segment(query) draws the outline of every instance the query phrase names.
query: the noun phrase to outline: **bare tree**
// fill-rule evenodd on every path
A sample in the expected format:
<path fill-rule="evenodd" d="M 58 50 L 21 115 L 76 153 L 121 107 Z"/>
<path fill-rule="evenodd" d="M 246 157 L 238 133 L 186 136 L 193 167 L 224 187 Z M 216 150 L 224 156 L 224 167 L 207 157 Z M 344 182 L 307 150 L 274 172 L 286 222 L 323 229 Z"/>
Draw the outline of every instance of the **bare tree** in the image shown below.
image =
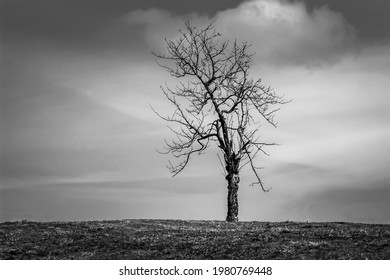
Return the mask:
<path fill-rule="evenodd" d="M 157 63 L 168 71 L 170 75 L 179 79 L 178 85 L 173 88 L 166 86 L 161 88 L 166 97 L 175 109 L 172 115 L 164 116 L 152 108 L 157 115 L 167 122 L 177 124 L 169 127 L 176 137 L 170 141 L 165 140 L 166 145 L 164 153 L 172 154 L 179 162 L 174 164 L 169 161 L 168 167 L 174 176 L 181 172 L 188 164 L 192 155 L 201 153 L 215 143 L 221 152 L 220 161 L 223 166 L 228 184 L 228 208 L 226 220 L 230 222 L 238 221 L 238 203 L 237 196 L 240 170 L 245 166 L 249 166 L 255 176 L 256 180 L 252 185 L 259 185 L 265 192 L 269 191 L 264 185 L 258 173 L 259 168 L 255 164 L 254 159 L 258 153 L 266 153 L 263 147 L 277 144 L 261 142 L 259 131 L 259 119 L 263 119 L 271 125 L 276 127 L 273 114 L 279 110 L 278 105 L 286 103 L 282 96 L 278 96 L 271 88 L 263 85 L 261 79 L 253 80 L 249 75 L 249 70 L 252 65 L 254 55 L 248 53 L 249 44 L 245 42 L 239 44 L 236 39 L 230 46 L 228 41 L 221 41 L 221 34 L 215 31 L 214 21 L 205 28 L 193 27 L 187 22 L 185 31 L 181 31 L 178 39 L 166 41 L 167 52 L 163 54 L 152 53 L 158 58 Z"/>

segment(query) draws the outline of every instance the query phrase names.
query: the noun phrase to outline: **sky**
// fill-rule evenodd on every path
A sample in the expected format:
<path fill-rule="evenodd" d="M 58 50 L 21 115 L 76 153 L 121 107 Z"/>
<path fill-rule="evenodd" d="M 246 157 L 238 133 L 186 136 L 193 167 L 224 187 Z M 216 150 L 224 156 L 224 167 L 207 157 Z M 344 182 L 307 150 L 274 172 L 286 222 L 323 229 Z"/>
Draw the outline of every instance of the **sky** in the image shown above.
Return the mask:
<path fill-rule="evenodd" d="M 35 221 L 131 219 L 181 219 L 224 220 L 226 216 L 227 183 L 222 174 L 215 147 L 199 157 L 194 157 L 182 173 L 173 178 L 165 166 L 170 157 L 156 153 L 172 135 L 165 123 L 154 114 L 150 106 L 167 115 L 173 110 L 160 90 L 160 85 L 174 85 L 178 82 L 156 64 L 151 51 L 164 52 L 164 38 L 175 38 L 187 19 L 196 26 L 202 26 L 217 18 L 216 29 L 228 40 L 248 41 L 255 56 L 250 74 L 293 102 L 283 106 L 276 116 L 277 128 L 262 124 L 263 140 L 281 143 L 266 150 L 270 155 L 257 157 L 255 162 L 264 167 L 260 174 L 265 185 L 272 188 L 267 194 L 257 187 L 248 186 L 254 179 L 249 170 L 242 170 L 239 192 L 239 218 L 243 221 L 339 221 L 369 223 L 390 223 L 390 129 L 389 90 L 390 84 L 390 1 L 384 0 L 254 0 L 144 1 L 104 0 L 1 0 L 0 5 L 0 106 L 0 165 L 0 222 L 26 219 Z"/>

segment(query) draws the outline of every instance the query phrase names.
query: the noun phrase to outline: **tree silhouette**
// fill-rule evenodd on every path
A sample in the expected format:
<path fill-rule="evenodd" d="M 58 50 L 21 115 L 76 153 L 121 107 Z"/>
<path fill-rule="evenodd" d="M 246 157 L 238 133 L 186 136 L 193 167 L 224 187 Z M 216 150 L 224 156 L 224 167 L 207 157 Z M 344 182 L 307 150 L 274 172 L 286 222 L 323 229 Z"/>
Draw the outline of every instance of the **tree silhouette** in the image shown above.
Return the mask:
<path fill-rule="evenodd" d="M 165 96 L 175 109 L 171 115 L 163 116 L 152 108 L 155 113 L 162 119 L 176 125 L 169 127 L 175 135 L 174 139 L 169 141 L 165 140 L 166 145 L 164 153 L 171 154 L 177 159 L 177 163 L 169 162 L 168 167 L 174 176 L 180 173 L 188 164 L 192 155 L 201 153 L 215 143 L 221 152 L 220 161 L 224 168 L 228 187 L 228 208 L 226 220 L 230 222 L 238 221 L 238 202 L 237 197 L 240 170 L 245 166 L 249 166 L 255 175 L 256 181 L 251 185 L 259 185 L 265 192 L 269 191 L 264 185 L 259 175 L 259 170 L 254 161 L 259 152 L 266 154 L 264 147 L 277 144 L 261 142 L 260 137 L 260 118 L 275 127 L 274 113 L 281 109 L 277 106 L 287 102 L 282 96 L 278 96 L 271 88 L 263 85 L 261 79 L 253 80 L 249 75 L 249 70 L 252 65 L 254 54 L 249 54 L 247 49 L 251 46 L 246 42 L 239 44 L 236 39 L 229 47 L 229 41 L 220 41 L 222 35 L 215 30 L 214 22 L 203 28 L 197 28 L 187 22 L 185 31 L 180 31 L 180 36 L 174 40 L 166 40 L 166 54 L 160 54 L 153 53 L 157 58 L 157 63 L 168 71 L 170 75 L 179 79 L 178 85 L 173 88 L 167 86 L 161 87 Z"/>

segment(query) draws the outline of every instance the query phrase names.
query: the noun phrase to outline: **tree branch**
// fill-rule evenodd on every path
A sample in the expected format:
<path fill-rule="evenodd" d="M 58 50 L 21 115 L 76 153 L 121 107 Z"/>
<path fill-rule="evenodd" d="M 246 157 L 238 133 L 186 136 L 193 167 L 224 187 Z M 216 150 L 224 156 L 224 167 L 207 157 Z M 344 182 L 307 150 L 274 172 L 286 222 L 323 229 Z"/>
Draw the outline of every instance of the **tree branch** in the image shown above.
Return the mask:
<path fill-rule="evenodd" d="M 219 41 L 222 34 L 215 32 L 214 21 L 203 28 L 192 27 L 188 21 L 185 25 L 186 31 L 180 31 L 179 38 L 175 40 L 165 40 L 168 51 L 164 54 L 152 54 L 158 59 L 157 64 L 162 67 L 172 76 L 179 79 L 179 83 L 175 88 L 161 87 L 166 98 L 174 107 L 173 115 L 163 116 L 152 108 L 156 115 L 175 126 L 169 128 L 176 137 L 170 141 L 166 141 L 166 153 L 170 153 L 180 161 L 176 164 L 169 162 L 168 167 L 175 176 L 186 167 L 194 153 L 200 154 L 208 148 L 212 143 L 216 143 L 224 155 L 226 168 L 233 168 L 232 172 L 238 172 L 243 167 L 249 164 L 256 178 L 255 184 L 259 184 L 264 191 L 269 191 L 264 186 L 257 172 L 258 168 L 254 165 L 254 159 L 259 152 L 269 155 L 262 148 L 277 145 L 276 143 L 266 143 L 260 140 L 260 128 L 258 124 L 260 119 L 275 127 L 274 115 L 280 109 L 280 105 L 288 103 L 283 96 L 279 96 L 269 87 L 263 85 L 261 79 L 254 81 L 249 75 L 249 70 L 252 65 L 253 55 L 248 53 L 250 45 L 246 42 L 239 44 L 236 39 L 229 48 L 229 41 Z M 186 84 L 181 79 L 187 79 Z"/>

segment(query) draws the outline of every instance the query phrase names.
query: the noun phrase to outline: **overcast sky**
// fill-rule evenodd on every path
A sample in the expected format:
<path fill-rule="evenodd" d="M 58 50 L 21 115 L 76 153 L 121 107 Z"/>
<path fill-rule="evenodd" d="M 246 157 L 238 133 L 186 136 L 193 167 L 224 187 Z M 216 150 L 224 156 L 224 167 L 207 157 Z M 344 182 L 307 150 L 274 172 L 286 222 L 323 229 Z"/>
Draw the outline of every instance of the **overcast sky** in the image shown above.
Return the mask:
<path fill-rule="evenodd" d="M 164 38 L 174 38 L 187 20 L 200 26 L 217 18 L 216 28 L 225 38 L 251 42 L 256 55 L 251 74 L 293 101 L 283 107 L 276 117 L 278 124 L 276 129 L 264 123 L 264 139 L 282 144 L 268 149 L 270 157 L 262 156 L 257 159 L 258 164 L 266 168 L 260 172 L 264 183 L 273 189 L 267 193 L 249 185 L 254 179 L 249 170 L 241 174 L 239 197 L 240 220 L 280 221 L 344 221 L 374 223 L 390 223 L 390 132 L 389 128 L 390 116 L 390 0 L 315 0 L 311 1 L 255 0 L 148 1 L 104 0 L 2 0 L 0 8 L 1 33 L 0 132 L 1 171 L 0 178 L 0 221 L 24 219 L 42 221 L 141 218 L 192 219 L 225 219 L 227 188 L 215 150 L 192 160 L 185 170 L 173 179 L 165 166 L 169 157 L 156 152 L 171 135 L 164 122 L 151 111 L 150 105 L 167 115 L 172 110 L 158 86 L 166 84 L 173 85 L 177 82 L 155 63 L 150 51 L 164 51 Z"/>

